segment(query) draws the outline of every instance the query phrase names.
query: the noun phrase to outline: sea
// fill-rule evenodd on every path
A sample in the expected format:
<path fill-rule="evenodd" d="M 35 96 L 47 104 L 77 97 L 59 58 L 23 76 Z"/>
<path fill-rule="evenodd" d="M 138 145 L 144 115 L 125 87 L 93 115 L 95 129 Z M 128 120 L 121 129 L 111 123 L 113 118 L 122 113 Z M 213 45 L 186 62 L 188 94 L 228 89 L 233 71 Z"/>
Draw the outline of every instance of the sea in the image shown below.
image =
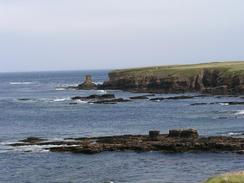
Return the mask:
<path fill-rule="evenodd" d="M 163 133 L 167 133 L 169 129 L 182 128 L 196 128 L 202 136 L 218 135 L 231 136 L 237 136 L 244 135 L 244 105 L 227 105 L 231 101 L 244 101 L 240 96 L 224 97 L 219 96 L 199 97 L 190 99 L 154 101 L 146 100 L 134 100 L 126 103 L 110 104 L 92 104 L 80 101 L 77 105 L 70 105 L 72 96 L 87 96 L 93 94 L 113 94 L 117 97 L 128 98 L 132 96 L 137 96 L 143 94 L 114 90 L 81 90 L 67 89 L 66 86 L 74 86 L 82 82 L 86 74 L 91 74 L 95 83 L 101 83 L 108 79 L 108 70 L 100 71 L 77 71 L 6 73 L 0 73 L 0 183 L 6 183 L 116 183 L 201 183 L 209 177 L 226 172 L 244 170 L 244 156 L 233 153 L 173 153 L 151 152 L 140 153 L 136 152 L 106 152 L 90 155 L 67 153 L 60 153 L 50 152 L 43 148 L 36 145 L 25 147 L 11 147 L 10 144 L 31 136 L 54 140 L 60 140 L 70 137 L 85 137 L 130 134 L 147 134 L 149 130 L 159 130 Z M 156 94 L 157 97 L 176 96 L 180 94 Z M 213 103 L 208 105 L 190 105 L 195 103 Z M 192 92 L 184 95 L 197 95 Z"/>

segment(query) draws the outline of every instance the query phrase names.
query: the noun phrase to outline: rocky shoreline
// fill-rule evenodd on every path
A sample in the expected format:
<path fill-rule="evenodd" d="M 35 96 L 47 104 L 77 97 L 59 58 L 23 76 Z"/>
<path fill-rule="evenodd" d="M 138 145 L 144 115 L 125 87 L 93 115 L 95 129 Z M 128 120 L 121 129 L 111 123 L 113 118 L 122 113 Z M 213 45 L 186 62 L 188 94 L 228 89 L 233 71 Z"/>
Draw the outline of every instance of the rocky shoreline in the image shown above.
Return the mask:
<path fill-rule="evenodd" d="M 68 152 L 86 154 L 92 154 L 99 153 L 107 151 L 109 152 L 116 151 L 127 151 L 144 152 L 153 151 L 177 153 L 188 152 L 230 152 L 235 153 L 244 154 L 244 138 L 237 138 L 222 136 L 200 137 L 196 129 L 173 129 L 175 130 L 170 130 L 168 134 L 162 134 L 158 131 L 150 131 L 148 135 L 129 135 L 113 136 L 81 138 L 69 138 L 59 141 L 52 141 L 35 137 L 30 137 L 26 139 L 22 140 L 17 143 L 10 145 L 17 147 L 33 145 L 45 146 L 50 145 L 56 146 L 45 148 L 52 152 Z"/>

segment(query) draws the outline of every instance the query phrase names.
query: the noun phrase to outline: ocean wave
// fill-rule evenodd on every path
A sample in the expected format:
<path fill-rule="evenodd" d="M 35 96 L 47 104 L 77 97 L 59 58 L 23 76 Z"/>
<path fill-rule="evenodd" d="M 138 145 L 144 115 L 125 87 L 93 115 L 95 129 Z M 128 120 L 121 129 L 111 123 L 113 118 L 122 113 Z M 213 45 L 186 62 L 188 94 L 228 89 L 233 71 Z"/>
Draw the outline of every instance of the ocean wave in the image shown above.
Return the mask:
<path fill-rule="evenodd" d="M 218 103 L 223 106 L 228 106 L 230 104 L 228 103 L 224 102 L 226 103 Z"/>
<path fill-rule="evenodd" d="M 102 94 L 107 94 L 107 91 L 105 90 L 97 90 L 97 93 Z"/>
<path fill-rule="evenodd" d="M 49 152 L 49 148 L 58 147 L 73 147 L 78 145 L 32 145 L 16 146 L 12 146 L 10 145 L 18 142 L 1 142 L 0 145 L 0 153 L 5 153 L 10 151 L 19 152 Z M 56 139 L 57 141 L 59 140 L 57 139 Z"/>
<path fill-rule="evenodd" d="M 244 115 L 244 110 L 240 110 L 236 112 L 235 115 Z"/>
<path fill-rule="evenodd" d="M 244 132 L 230 132 L 229 131 L 228 136 L 240 136 L 244 135 Z"/>
<path fill-rule="evenodd" d="M 55 102 L 60 102 L 67 101 L 71 100 L 70 97 L 65 97 L 67 98 L 58 98 L 52 100 Z"/>
<path fill-rule="evenodd" d="M 35 84 L 35 82 L 9 82 L 10 85 L 26 85 Z"/>
<path fill-rule="evenodd" d="M 101 81 L 99 82 L 94 82 L 94 84 L 98 85 L 102 85 L 104 83 Z"/>
<path fill-rule="evenodd" d="M 63 87 L 59 87 L 61 88 L 57 88 L 54 90 L 59 91 L 63 91 L 67 89 Z"/>

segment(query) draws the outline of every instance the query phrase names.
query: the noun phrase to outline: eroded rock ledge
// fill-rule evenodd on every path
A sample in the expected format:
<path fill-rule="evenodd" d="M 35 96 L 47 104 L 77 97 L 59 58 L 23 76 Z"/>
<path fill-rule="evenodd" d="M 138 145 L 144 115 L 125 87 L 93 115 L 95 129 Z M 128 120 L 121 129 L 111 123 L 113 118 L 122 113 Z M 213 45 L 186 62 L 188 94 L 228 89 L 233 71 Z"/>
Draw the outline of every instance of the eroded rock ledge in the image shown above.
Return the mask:
<path fill-rule="evenodd" d="M 105 89 L 116 89 L 139 92 L 166 93 L 198 92 L 217 95 L 240 95 L 244 94 L 244 62 L 221 62 L 217 63 L 198 64 L 192 65 L 178 65 L 157 67 L 141 68 L 134 69 L 120 70 L 113 71 L 109 73 L 109 80 L 105 82 L 101 87 Z"/>
<path fill-rule="evenodd" d="M 45 148 L 53 152 L 69 152 L 76 153 L 91 154 L 98 153 L 106 151 L 127 151 L 129 150 L 139 152 L 155 151 L 180 153 L 181 152 L 227 152 L 244 153 L 244 138 L 237 138 L 220 136 L 204 137 L 199 137 L 197 130 L 193 129 L 184 129 L 182 130 L 176 129 L 169 131 L 169 134 L 162 134 L 158 131 L 150 131 L 148 135 L 130 135 L 112 136 L 102 137 L 80 138 L 69 138 L 62 141 L 48 141 L 44 139 L 39 139 L 34 137 L 30 137 L 19 142 L 20 143 L 11 144 L 11 146 L 17 146 L 39 145 L 39 146 L 54 145 L 54 147 Z"/>

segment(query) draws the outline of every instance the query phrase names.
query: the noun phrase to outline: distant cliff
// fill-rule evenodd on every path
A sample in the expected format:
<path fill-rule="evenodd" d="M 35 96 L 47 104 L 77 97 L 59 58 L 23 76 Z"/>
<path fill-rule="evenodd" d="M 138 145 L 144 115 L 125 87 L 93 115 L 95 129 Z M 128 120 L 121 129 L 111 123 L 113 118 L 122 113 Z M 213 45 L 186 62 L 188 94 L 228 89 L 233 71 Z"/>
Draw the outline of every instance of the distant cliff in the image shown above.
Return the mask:
<path fill-rule="evenodd" d="M 130 91 L 144 92 L 165 93 L 199 92 L 203 93 L 220 95 L 235 94 L 244 94 L 244 62 L 241 61 L 237 62 L 218 62 L 202 64 L 186 65 L 176 65 L 155 67 L 139 68 L 119 70 L 116 70 L 109 73 L 109 80 L 103 83 L 103 88 L 110 89 L 118 89 Z"/>

